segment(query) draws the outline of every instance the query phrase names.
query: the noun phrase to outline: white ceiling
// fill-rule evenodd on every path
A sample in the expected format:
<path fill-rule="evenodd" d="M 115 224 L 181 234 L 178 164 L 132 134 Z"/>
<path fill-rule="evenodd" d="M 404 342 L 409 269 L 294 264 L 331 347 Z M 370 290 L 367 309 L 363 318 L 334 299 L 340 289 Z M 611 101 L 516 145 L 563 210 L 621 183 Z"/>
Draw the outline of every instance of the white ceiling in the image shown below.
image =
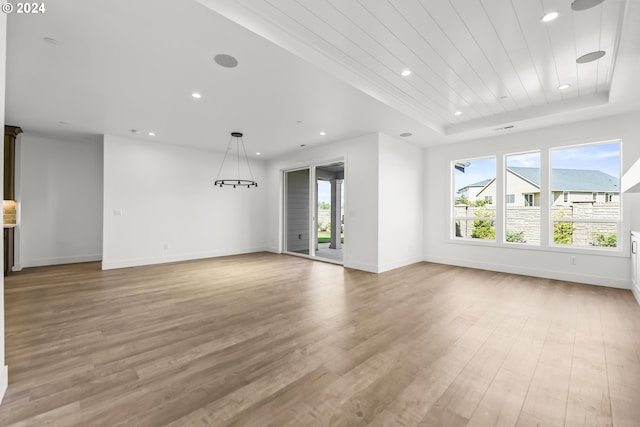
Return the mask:
<path fill-rule="evenodd" d="M 224 151 L 231 131 L 244 131 L 247 148 L 269 159 L 289 151 L 378 131 L 394 136 L 410 131 L 409 141 L 425 146 L 497 134 L 495 129 L 513 125 L 512 132 L 640 109 L 640 84 L 634 75 L 640 66 L 640 43 L 636 29 L 640 21 L 640 1 L 609 0 L 587 11 L 573 12 L 570 0 L 210 0 L 187 1 L 141 0 L 83 1 L 61 0 L 46 3 L 47 11 L 40 15 L 8 15 L 6 123 L 20 126 L 28 132 L 91 140 L 103 133 L 155 140 Z M 576 57 L 593 50 L 606 50 L 606 56 L 595 63 L 576 65 Z M 238 68 L 220 68 L 212 58 L 219 53 L 231 54 L 239 60 Z M 561 13 L 555 21 L 545 24 L 539 20 L 550 9 Z M 556 88 L 562 82 L 572 86 L 563 92 Z M 195 101 L 190 95 L 197 90 L 204 98 Z M 413 72 L 408 78 L 399 74 L 406 68 Z M 46 43 L 45 37 L 56 39 L 58 44 Z"/>

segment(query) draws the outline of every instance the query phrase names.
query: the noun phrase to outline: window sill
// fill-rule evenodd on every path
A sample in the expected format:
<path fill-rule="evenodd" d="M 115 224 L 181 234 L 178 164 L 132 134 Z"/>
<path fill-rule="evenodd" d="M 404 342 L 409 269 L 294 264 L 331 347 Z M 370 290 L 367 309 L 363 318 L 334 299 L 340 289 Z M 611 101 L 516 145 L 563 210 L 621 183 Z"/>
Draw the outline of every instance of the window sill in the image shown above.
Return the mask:
<path fill-rule="evenodd" d="M 449 243 L 462 245 L 484 247 L 492 247 L 500 249 L 511 249 L 561 253 L 570 254 L 585 255 L 602 256 L 624 258 L 629 258 L 630 256 L 627 249 L 618 248 L 609 250 L 603 249 L 599 249 L 595 247 L 568 247 L 555 245 L 544 247 L 540 245 L 533 245 L 514 243 L 500 243 L 494 240 L 471 239 L 455 238 L 450 238 Z"/>

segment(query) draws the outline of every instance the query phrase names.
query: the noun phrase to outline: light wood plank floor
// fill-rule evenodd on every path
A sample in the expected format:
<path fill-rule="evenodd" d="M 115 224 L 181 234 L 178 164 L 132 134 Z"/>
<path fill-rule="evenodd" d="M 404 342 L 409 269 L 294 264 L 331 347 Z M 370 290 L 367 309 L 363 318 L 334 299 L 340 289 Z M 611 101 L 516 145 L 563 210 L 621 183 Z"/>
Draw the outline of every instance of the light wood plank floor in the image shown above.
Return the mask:
<path fill-rule="evenodd" d="M 102 272 L 95 263 L 28 269 L 5 279 L 6 351 L 10 385 L 0 410 L 0 425 L 157 426 L 540 426 L 640 426 L 640 308 L 629 291 L 424 263 L 376 275 L 290 256 L 263 253 Z"/>

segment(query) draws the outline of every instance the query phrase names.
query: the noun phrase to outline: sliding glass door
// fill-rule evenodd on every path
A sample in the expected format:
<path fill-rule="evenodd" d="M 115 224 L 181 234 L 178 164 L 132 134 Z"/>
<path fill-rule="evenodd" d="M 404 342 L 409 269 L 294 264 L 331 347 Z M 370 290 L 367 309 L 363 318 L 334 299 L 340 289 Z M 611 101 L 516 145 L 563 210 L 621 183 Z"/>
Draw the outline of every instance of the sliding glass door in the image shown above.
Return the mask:
<path fill-rule="evenodd" d="M 284 222 L 284 251 L 288 253 L 316 258 L 320 260 L 343 264 L 344 226 L 343 193 L 344 179 L 344 163 L 340 161 L 331 163 L 291 170 L 284 172 L 284 193 L 285 197 Z"/>
<path fill-rule="evenodd" d="M 316 235 L 314 256 L 320 259 L 343 264 L 344 224 L 343 196 L 344 178 L 344 162 L 335 162 L 315 167 L 316 193 L 316 201 L 314 205 L 316 222 Z"/>
<path fill-rule="evenodd" d="M 310 255 L 311 235 L 311 223 L 314 220 L 310 216 L 311 187 L 310 168 L 295 170 L 285 172 L 285 252 Z"/>

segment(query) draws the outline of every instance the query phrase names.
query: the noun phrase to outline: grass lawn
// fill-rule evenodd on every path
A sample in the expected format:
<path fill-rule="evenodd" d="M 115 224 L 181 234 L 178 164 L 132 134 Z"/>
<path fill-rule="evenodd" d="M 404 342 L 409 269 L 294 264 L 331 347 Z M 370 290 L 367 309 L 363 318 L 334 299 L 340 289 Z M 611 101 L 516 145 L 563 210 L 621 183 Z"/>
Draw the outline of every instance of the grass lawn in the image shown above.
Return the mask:
<path fill-rule="evenodd" d="M 331 240 L 331 236 L 330 232 L 318 232 L 318 237 L 317 235 L 318 243 L 329 243 Z M 345 236 L 341 235 L 341 243 L 344 243 L 344 237 Z"/>

